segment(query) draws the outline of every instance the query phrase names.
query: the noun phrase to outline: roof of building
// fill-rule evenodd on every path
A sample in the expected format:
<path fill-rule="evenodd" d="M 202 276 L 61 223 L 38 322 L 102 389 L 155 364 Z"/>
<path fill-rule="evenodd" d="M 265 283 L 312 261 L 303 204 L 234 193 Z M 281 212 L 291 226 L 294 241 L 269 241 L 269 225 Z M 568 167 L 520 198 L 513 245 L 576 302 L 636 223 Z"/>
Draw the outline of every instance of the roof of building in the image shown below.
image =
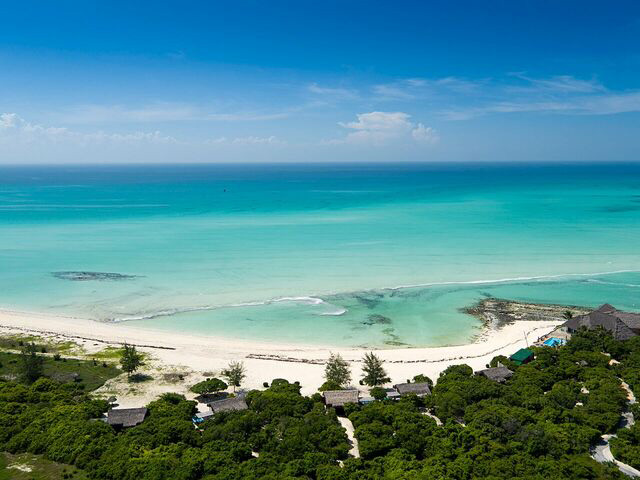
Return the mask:
<path fill-rule="evenodd" d="M 387 398 L 394 399 L 394 398 L 398 398 L 402 395 L 399 392 L 393 389 L 385 389 L 387 396 Z"/>
<path fill-rule="evenodd" d="M 207 411 L 205 412 L 199 412 L 195 414 L 195 417 L 202 419 L 205 419 L 210 417 L 215 413 L 212 411 Z"/>
<path fill-rule="evenodd" d="M 477 375 L 481 375 L 491 380 L 501 383 L 505 382 L 509 378 L 513 375 L 513 372 L 506 367 L 502 366 L 498 367 L 490 368 L 476 372 Z"/>
<path fill-rule="evenodd" d="M 633 313 L 617 311 L 614 315 L 622 321 L 631 329 L 637 330 L 640 329 L 640 314 L 636 313 Z"/>
<path fill-rule="evenodd" d="M 532 351 L 527 348 L 522 348 L 510 356 L 510 359 L 517 362 L 522 362 L 530 358 L 534 355 L 533 351 Z"/>
<path fill-rule="evenodd" d="M 587 314 L 574 317 L 563 324 L 570 330 L 578 330 L 583 327 L 589 329 L 601 327 L 610 332 L 616 340 L 626 340 L 637 335 L 630 329 L 638 327 L 630 327 L 627 323 L 640 326 L 640 315 L 621 312 L 617 310 L 609 304 L 606 304 Z"/>
<path fill-rule="evenodd" d="M 131 427 L 142 423 L 147 413 L 147 408 L 141 407 L 143 408 L 133 408 L 111 409 L 107 414 L 107 423 L 114 426 Z"/>
<path fill-rule="evenodd" d="M 428 383 L 424 382 L 420 382 L 416 383 L 404 383 L 393 385 L 400 395 L 414 394 L 419 395 L 430 395 L 431 391 Z"/>
<path fill-rule="evenodd" d="M 323 392 L 324 400 L 326 405 L 341 407 L 348 403 L 358 403 L 358 399 L 359 395 L 357 390 L 353 389 L 349 389 L 347 390 L 335 390 L 327 391 Z"/>
<path fill-rule="evenodd" d="M 225 411 L 237 411 L 244 410 L 248 409 L 248 406 L 244 399 L 236 397 L 232 397 L 208 403 L 208 405 L 214 413 L 217 413 Z"/>
<path fill-rule="evenodd" d="M 602 305 L 597 309 L 594 311 L 601 313 L 611 313 L 617 311 L 616 308 L 611 305 L 607 303 L 606 303 Z"/>

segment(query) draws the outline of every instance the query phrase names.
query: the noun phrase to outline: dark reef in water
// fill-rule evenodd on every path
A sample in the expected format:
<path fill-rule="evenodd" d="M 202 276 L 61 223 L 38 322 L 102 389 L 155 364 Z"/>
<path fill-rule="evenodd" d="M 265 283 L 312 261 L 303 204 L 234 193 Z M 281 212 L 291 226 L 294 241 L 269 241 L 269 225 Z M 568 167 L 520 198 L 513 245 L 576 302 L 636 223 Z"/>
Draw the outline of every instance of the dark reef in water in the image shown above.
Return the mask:
<path fill-rule="evenodd" d="M 392 323 L 391 319 L 385 316 L 378 314 L 371 314 L 367 316 L 367 320 L 363 321 L 362 323 L 366 325 L 388 325 Z"/>
<path fill-rule="evenodd" d="M 354 295 L 353 298 L 357 300 L 357 301 L 365 306 L 370 309 L 376 308 L 379 304 L 384 296 L 382 293 L 366 292 L 368 293 Z"/>
<path fill-rule="evenodd" d="M 74 271 L 59 271 L 57 272 L 52 272 L 51 275 L 59 279 L 73 281 L 103 281 L 107 280 L 111 281 L 130 280 L 139 277 L 136 275 L 131 275 L 115 273 L 105 272 Z"/>

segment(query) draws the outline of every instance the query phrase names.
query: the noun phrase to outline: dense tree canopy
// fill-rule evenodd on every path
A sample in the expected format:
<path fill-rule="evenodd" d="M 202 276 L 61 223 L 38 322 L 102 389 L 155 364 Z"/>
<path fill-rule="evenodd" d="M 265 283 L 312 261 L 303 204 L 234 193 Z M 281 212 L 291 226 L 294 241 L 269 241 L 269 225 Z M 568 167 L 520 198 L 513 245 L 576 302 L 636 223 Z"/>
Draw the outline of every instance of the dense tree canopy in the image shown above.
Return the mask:
<path fill-rule="evenodd" d="M 619 419 L 629 404 L 621 380 L 638 393 L 640 341 L 617 342 L 602 332 L 579 333 L 563 348 L 534 348 L 536 359 L 527 365 L 515 367 L 513 376 L 503 385 L 474 374 L 467 365 L 453 365 L 441 373 L 429 397 L 409 396 L 396 401 L 385 399 L 363 406 L 348 404 L 346 411 L 354 426 L 362 458 L 349 458 L 350 445 L 333 409 L 326 409 L 319 394 L 309 397 L 300 395 L 300 385 L 276 378 L 266 390 L 250 392 L 246 398 L 248 410 L 218 413 L 195 429 L 191 420 L 197 405 L 178 394 L 166 394 L 148 405 L 149 413 L 143 424 L 119 431 L 96 419 L 109 408 L 106 402 L 93 399 L 76 384 L 59 384 L 43 377 L 30 384 L 0 380 L 0 449 L 11 452 L 33 452 L 55 461 L 73 464 L 86 471 L 89 478 L 107 480 L 176 479 L 180 480 L 283 479 L 351 480 L 370 479 L 491 479 L 545 480 L 620 479 L 626 478 L 612 465 L 600 464 L 590 457 L 590 449 L 604 433 L 616 433 L 611 446 L 616 457 L 638 468 L 640 461 L 640 431 L 637 425 L 629 429 L 619 427 Z"/>

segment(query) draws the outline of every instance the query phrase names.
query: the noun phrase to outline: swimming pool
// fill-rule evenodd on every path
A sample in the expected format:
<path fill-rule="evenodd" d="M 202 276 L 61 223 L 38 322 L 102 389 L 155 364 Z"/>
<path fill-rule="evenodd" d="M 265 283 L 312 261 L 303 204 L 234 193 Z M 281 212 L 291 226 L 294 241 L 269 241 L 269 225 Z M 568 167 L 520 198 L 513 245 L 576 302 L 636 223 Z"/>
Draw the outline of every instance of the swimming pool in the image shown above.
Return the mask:
<path fill-rule="evenodd" d="M 555 337 L 551 337 L 543 342 L 543 345 L 553 347 L 563 345 L 567 342 L 565 341 L 567 340 L 559 338 Z"/>

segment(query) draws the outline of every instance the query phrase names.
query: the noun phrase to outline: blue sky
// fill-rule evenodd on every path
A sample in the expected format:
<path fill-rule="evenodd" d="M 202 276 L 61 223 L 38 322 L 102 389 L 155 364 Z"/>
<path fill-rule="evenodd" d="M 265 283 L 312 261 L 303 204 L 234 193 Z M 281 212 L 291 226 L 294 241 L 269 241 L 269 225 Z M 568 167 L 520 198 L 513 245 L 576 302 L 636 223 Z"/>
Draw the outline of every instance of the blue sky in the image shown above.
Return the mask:
<path fill-rule="evenodd" d="M 237 1 L 231 2 L 16 2 L 4 5 L 0 23 L 0 163 L 359 161 L 637 161 L 640 144 L 640 3 L 633 1 L 465 1 L 451 2 L 303 1 Z"/>

